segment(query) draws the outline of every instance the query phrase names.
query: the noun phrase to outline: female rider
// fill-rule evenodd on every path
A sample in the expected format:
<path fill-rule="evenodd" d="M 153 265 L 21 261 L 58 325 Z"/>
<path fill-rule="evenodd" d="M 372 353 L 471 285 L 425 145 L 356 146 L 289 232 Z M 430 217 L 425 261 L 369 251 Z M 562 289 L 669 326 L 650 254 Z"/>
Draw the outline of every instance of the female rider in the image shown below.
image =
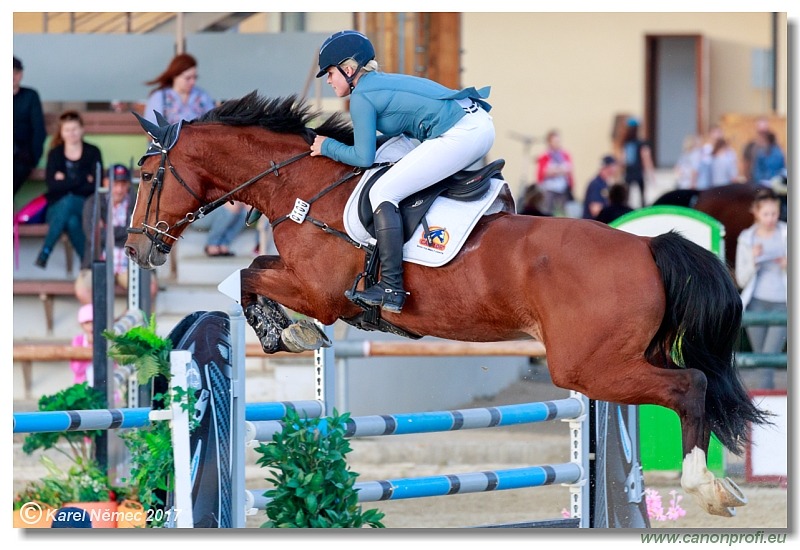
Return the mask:
<path fill-rule="evenodd" d="M 334 34 L 325 40 L 320 49 L 318 78 L 325 76 L 339 98 L 350 95 L 350 111 L 354 132 L 354 145 L 350 146 L 324 136 L 317 136 L 311 147 L 312 156 L 322 155 L 353 166 L 370 167 L 375 161 L 377 131 L 390 138 L 402 134 L 419 141 L 419 145 L 393 166 L 377 181 L 370 191 L 369 196 L 374 215 L 374 224 L 381 269 L 380 282 L 366 289 L 347 296 L 355 302 L 378 306 L 389 312 L 400 313 L 407 295 L 403 285 L 402 251 L 404 242 L 403 227 L 398 205 L 405 198 L 469 166 L 487 154 L 494 142 L 495 129 L 488 111 L 492 108 L 485 100 L 489 94 L 489 88 L 453 90 L 427 79 L 406 75 L 379 72 L 374 47 L 366 36 L 355 31 L 345 30 Z"/>

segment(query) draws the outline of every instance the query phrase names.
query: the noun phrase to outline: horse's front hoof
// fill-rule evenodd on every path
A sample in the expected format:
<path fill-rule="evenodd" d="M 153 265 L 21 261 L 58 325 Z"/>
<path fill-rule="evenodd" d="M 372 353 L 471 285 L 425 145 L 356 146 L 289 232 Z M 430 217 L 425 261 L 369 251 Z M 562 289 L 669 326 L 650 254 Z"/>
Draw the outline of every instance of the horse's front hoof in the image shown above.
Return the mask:
<path fill-rule="evenodd" d="M 299 353 L 305 351 L 313 351 L 325 347 L 331 347 L 332 343 L 328 337 L 324 333 L 314 322 L 307 319 L 302 319 L 281 331 L 281 339 L 287 350 L 295 353 Z"/>
<path fill-rule="evenodd" d="M 269 319 L 264 310 L 257 304 L 252 304 L 245 309 L 244 313 L 247 321 L 253 329 L 257 336 L 262 346 L 262 350 L 267 354 L 272 354 L 278 352 L 281 339 L 279 329 L 269 322 Z"/>

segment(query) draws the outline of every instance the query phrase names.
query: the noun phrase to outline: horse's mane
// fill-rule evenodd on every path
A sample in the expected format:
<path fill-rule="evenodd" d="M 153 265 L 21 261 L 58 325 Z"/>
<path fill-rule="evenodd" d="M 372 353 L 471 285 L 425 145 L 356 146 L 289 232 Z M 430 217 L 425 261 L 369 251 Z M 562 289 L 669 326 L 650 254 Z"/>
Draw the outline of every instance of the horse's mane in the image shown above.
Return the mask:
<path fill-rule="evenodd" d="M 310 126 L 321 114 L 295 95 L 270 99 L 259 95 L 256 90 L 240 98 L 228 100 L 194 120 L 190 123 L 220 123 L 233 126 L 258 126 L 274 132 L 307 135 Z M 353 126 L 339 113 L 335 113 L 313 130 L 317 133 L 349 145 L 353 144 Z"/>

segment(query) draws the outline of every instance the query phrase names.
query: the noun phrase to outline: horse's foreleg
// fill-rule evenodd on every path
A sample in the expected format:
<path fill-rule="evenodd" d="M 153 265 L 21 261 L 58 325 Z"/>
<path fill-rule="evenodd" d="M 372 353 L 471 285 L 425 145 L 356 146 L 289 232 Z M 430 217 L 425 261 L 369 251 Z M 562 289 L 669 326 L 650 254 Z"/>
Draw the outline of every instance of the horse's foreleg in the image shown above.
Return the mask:
<path fill-rule="evenodd" d="M 332 346 L 327 336 L 311 321 L 304 319 L 293 323 L 279 303 L 263 295 L 254 289 L 262 287 L 251 284 L 254 273 L 257 278 L 266 270 L 281 271 L 282 263 L 278 256 L 261 256 L 254 261 L 248 270 L 243 270 L 241 274 L 241 285 L 242 305 L 246 319 L 258 337 L 264 352 L 270 354 L 280 351 L 296 353 Z"/>

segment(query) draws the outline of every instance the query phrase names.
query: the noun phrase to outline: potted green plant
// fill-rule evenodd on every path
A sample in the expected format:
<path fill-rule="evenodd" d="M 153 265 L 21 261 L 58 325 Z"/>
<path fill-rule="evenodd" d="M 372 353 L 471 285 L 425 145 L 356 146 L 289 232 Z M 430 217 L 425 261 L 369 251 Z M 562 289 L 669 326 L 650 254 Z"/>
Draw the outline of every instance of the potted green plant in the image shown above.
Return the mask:
<path fill-rule="evenodd" d="M 301 418 L 295 410 L 289 410 L 285 416 L 283 429 L 274 435 L 272 442 L 259 445 L 255 450 L 262 455 L 256 463 L 270 469 L 270 476 L 266 478 L 275 487 L 265 492 L 265 496 L 271 499 L 266 506 L 266 512 L 269 519 L 261 527 L 296 528 L 339 528 L 384 527 L 380 520 L 385 515 L 376 509 L 364 510 L 358 503 L 357 490 L 353 487 L 358 474 L 350 470 L 345 458 L 352 448 L 345 436 L 346 423 L 349 419 L 349 414 L 339 414 L 334 410 L 332 417 L 313 419 Z"/>
<path fill-rule="evenodd" d="M 33 481 L 16 494 L 14 501 L 15 512 L 32 503 L 44 509 L 57 509 L 68 504 L 92 503 L 91 507 L 99 507 L 103 510 L 115 512 L 117 499 L 122 497 L 127 491 L 119 487 L 112 487 L 107 476 L 100 468 L 95 459 L 95 441 L 101 430 L 49 432 L 28 434 L 23 443 L 23 452 L 30 455 L 38 451 L 55 451 L 69 458 L 69 466 L 65 469 L 59 467 L 53 459 L 43 453 L 40 459 L 48 473 L 43 478 Z M 55 411 L 99 409 L 104 407 L 104 395 L 85 382 L 68 387 L 53 394 L 42 396 L 38 403 L 38 411 Z M 100 525 L 100 516 L 95 514 L 96 526 L 113 526 L 111 520 L 104 525 Z"/>

